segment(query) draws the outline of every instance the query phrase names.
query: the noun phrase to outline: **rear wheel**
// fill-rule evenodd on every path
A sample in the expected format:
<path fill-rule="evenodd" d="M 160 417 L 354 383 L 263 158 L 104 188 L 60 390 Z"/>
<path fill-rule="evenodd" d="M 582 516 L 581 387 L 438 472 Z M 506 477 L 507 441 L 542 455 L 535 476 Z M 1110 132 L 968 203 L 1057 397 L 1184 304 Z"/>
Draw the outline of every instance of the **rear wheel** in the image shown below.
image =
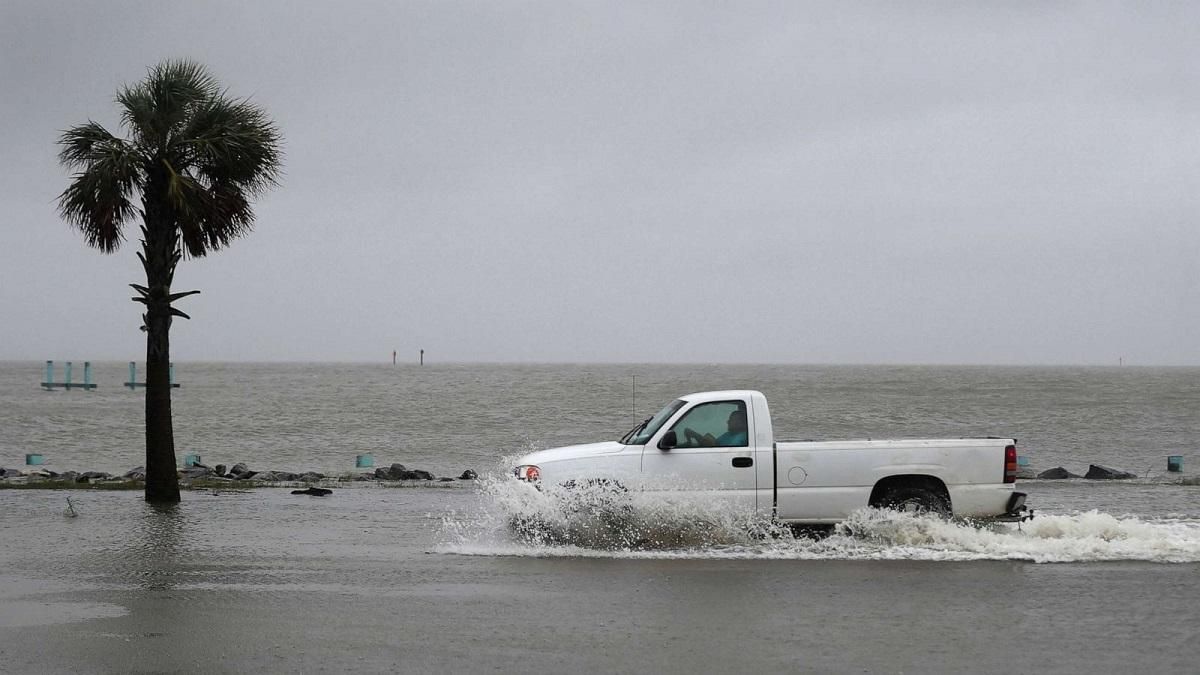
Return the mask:
<path fill-rule="evenodd" d="M 906 486 L 892 488 L 883 496 L 882 507 L 916 515 L 932 514 L 942 517 L 950 517 L 951 509 L 948 499 L 941 493 L 922 487 L 915 487 Z"/>

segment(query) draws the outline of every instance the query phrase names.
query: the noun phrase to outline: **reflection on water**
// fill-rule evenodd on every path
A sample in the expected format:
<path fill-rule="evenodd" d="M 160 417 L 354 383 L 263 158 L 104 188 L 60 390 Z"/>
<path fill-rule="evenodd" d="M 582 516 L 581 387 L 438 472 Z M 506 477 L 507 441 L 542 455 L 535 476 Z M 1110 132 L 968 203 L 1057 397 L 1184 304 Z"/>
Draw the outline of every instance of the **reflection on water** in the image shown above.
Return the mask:
<path fill-rule="evenodd" d="M 151 597 L 170 597 L 190 603 L 211 602 L 211 589 L 302 591 L 343 587 L 370 588 L 371 574 L 392 575 L 397 560 L 430 550 L 444 510 L 456 508 L 445 500 L 472 499 L 468 490 L 340 489 L 327 498 L 291 495 L 289 489 L 262 489 L 236 493 L 186 492 L 180 505 L 148 505 L 140 492 L 81 491 L 71 493 L 79 517 L 64 518 L 65 496 L 60 491 L 0 490 L 0 531 L 5 535 L 0 549 L 0 569 L 28 579 L 67 579 L 66 590 L 112 592 L 149 591 Z M 350 563 L 366 563 L 369 572 L 347 575 L 336 571 Z"/>
<path fill-rule="evenodd" d="M 181 566 L 186 557 L 186 545 L 188 521 L 184 514 L 185 507 L 181 504 L 153 504 L 142 502 L 136 528 L 127 544 L 128 549 L 125 558 L 133 567 L 125 572 L 141 587 L 148 590 L 167 590 L 174 586 L 181 570 Z"/>

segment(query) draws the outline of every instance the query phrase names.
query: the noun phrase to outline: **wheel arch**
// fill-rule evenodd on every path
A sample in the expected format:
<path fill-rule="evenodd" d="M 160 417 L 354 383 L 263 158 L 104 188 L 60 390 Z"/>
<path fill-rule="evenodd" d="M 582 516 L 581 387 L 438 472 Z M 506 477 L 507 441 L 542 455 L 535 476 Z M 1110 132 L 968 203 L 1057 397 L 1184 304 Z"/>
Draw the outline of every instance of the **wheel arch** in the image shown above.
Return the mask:
<path fill-rule="evenodd" d="M 900 488 L 915 488 L 927 490 L 939 496 L 944 500 L 946 505 L 952 507 L 951 496 L 945 483 L 938 477 L 925 474 L 902 474 L 884 477 L 875 483 L 869 498 L 868 505 L 876 508 L 883 507 L 886 495 L 893 490 Z"/>

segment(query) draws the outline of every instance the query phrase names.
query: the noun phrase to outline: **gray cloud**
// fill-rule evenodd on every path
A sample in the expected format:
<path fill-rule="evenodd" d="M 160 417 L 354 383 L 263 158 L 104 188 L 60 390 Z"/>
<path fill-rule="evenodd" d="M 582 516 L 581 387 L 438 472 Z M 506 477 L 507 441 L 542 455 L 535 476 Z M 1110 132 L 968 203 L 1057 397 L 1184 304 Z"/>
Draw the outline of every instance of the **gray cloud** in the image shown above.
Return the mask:
<path fill-rule="evenodd" d="M 54 160 L 57 131 L 90 117 L 116 128 L 112 93 L 164 57 L 186 56 L 205 62 L 235 94 L 252 96 L 276 116 L 288 140 L 284 184 L 258 205 L 258 231 L 216 256 L 182 264 L 176 285 L 204 290 L 186 303 L 195 320 L 175 324 L 176 359 L 385 359 L 392 350 L 444 360 L 919 362 L 1200 364 L 1200 287 L 1198 50 L 1192 34 L 1200 10 L 1179 4 L 741 3 L 55 3 L 9 2 L 0 7 L 0 132 L 7 161 L 0 167 L 1 358 L 136 358 L 145 348 L 125 285 L 141 271 L 129 247 L 108 258 L 91 251 L 55 215 L 54 198 L 68 180 Z"/>

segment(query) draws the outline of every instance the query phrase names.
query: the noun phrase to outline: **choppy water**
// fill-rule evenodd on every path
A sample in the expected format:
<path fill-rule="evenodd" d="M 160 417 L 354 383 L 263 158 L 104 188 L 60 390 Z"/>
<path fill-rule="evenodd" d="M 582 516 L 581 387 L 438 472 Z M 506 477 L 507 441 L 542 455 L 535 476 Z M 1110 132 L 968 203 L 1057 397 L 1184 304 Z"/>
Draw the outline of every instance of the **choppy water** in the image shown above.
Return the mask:
<path fill-rule="evenodd" d="M 253 469 L 351 471 L 355 454 L 372 453 L 378 466 L 397 461 L 443 475 L 491 467 L 503 456 L 558 445 L 616 438 L 640 419 L 680 394 L 706 389 L 753 388 L 767 394 L 780 438 L 1015 436 L 1036 469 L 1061 465 L 1082 474 L 1090 463 L 1100 463 L 1163 479 L 1167 455 L 1185 455 L 1185 475 L 1196 471 L 1200 457 L 1200 368 L 1098 368 L 737 365 L 435 365 L 177 363 L 174 401 L 177 454 L 199 453 L 207 464 L 245 462 Z M 126 363 L 95 363 L 96 391 L 47 392 L 39 388 L 44 366 L 37 362 L 0 362 L 0 466 L 20 468 L 25 453 L 42 453 L 53 469 L 122 471 L 143 464 L 143 394 L 125 389 Z M 81 363 L 76 363 L 75 380 L 81 380 Z"/>

